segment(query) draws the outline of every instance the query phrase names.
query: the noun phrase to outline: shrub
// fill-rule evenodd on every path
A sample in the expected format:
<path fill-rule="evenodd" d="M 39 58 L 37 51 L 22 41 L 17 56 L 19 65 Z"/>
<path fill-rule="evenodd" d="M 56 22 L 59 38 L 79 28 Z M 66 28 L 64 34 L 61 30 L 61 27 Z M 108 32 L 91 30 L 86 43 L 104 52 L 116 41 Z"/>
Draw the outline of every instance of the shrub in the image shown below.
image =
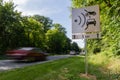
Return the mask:
<path fill-rule="evenodd" d="M 101 48 L 94 48 L 93 53 L 95 54 L 101 52 Z"/>

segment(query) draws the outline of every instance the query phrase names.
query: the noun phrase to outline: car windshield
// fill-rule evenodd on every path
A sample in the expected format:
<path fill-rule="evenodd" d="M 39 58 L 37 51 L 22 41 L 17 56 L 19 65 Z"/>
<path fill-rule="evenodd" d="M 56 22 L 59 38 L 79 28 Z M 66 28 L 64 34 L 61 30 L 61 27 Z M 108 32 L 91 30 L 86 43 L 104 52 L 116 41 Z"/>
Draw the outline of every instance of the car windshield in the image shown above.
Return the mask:
<path fill-rule="evenodd" d="M 21 49 L 17 49 L 20 50 L 32 50 L 34 48 L 19 48 Z"/>

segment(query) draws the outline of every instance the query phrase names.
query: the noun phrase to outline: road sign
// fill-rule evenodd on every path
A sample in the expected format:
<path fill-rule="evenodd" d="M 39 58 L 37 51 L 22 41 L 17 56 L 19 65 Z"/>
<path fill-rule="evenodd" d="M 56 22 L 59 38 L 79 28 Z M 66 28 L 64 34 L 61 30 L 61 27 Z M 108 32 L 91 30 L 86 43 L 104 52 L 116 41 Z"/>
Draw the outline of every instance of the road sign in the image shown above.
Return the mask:
<path fill-rule="evenodd" d="M 80 34 L 72 35 L 72 39 L 89 39 L 100 38 L 101 36 L 101 34 L 99 33 L 93 33 L 91 34 Z"/>
<path fill-rule="evenodd" d="M 83 8 L 73 8 L 72 11 L 72 31 L 73 35 L 75 33 L 79 33 L 94 32 L 99 32 L 100 30 L 100 24 L 99 9 L 99 5 L 94 5 L 96 6 L 91 6 Z"/>

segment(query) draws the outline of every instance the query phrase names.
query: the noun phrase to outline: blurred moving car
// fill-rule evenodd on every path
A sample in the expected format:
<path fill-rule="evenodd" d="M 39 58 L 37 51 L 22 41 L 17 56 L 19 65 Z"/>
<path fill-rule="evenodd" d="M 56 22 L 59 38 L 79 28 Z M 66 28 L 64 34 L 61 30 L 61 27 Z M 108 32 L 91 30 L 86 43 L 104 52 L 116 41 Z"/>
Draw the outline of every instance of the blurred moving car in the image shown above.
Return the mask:
<path fill-rule="evenodd" d="M 30 47 L 22 47 L 24 48 L 20 48 L 8 51 L 7 50 L 7 54 L 6 52 L 7 56 L 13 59 L 24 61 L 33 61 L 42 60 L 46 60 L 46 57 L 48 54 L 44 52 L 42 52 L 40 48 Z"/>

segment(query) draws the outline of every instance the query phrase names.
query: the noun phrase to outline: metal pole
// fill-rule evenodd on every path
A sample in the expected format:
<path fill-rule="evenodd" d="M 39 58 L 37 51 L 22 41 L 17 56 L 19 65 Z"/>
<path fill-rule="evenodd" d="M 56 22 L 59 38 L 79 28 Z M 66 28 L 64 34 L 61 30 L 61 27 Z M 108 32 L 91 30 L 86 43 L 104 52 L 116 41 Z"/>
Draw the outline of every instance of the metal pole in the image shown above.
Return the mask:
<path fill-rule="evenodd" d="M 85 48 L 85 74 L 88 75 L 88 61 L 87 48 L 87 40 L 84 36 Z"/>

